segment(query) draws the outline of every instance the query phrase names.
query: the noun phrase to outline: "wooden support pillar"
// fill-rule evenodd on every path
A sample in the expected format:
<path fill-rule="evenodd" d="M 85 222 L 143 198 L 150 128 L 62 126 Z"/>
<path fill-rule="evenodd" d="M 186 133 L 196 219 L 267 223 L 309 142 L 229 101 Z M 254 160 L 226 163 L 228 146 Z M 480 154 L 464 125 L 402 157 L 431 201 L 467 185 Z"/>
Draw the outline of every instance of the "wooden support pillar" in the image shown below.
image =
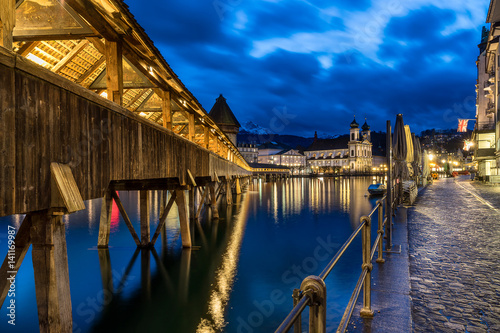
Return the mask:
<path fill-rule="evenodd" d="M 205 208 L 207 204 L 209 199 L 209 191 L 208 186 L 205 186 L 202 193 L 201 193 L 199 202 L 198 209 L 197 209 L 195 218 L 197 221 L 203 208 L 204 206 Z"/>
<path fill-rule="evenodd" d="M 235 183 L 236 181 L 235 185 L 236 189 L 236 195 L 240 195 L 242 192 L 241 188 L 240 179 L 238 178 L 236 178 Z"/>
<path fill-rule="evenodd" d="M 65 228 L 61 215 L 52 215 L 47 211 L 43 211 L 31 214 L 32 225 L 30 233 L 33 247 L 32 254 L 33 265 L 38 312 L 40 332 L 72 332 L 72 316 L 68 266 L 65 233 Z"/>
<path fill-rule="evenodd" d="M 123 73 L 122 46 L 121 42 L 118 42 L 106 40 L 105 45 L 106 68 L 107 82 L 107 91 L 108 99 L 122 106 L 123 88 Z"/>
<path fill-rule="evenodd" d="M 163 92 L 162 101 L 163 123 L 164 127 L 170 130 L 172 130 L 172 116 L 171 99 L 171 95 L 170 91 L 165 91 Z"/>
<path fill-rule="evenodd" d="M 112 195 L 111 190 L 108 189 L 105 194 L 104 198 L 102 199 L 102 203 L 101 210 L 99 231 L 98 240 L 98 248 L 104 248 L 108 247 L 109 241 L 110 229 L 112 209 Z"/>
<path fill-rule="evenodd" d="M 162 216 L 164 211 L 165 206 L 165 202 L 168 191 L 164 191 L 162 190 L 157 192 L 159 192 L 159 200 L 160 204 L 159 211 L 159 216 Z"/>
<path fill-rule="evenodd" d="M 217 206 L 217 200 L 215 188 L 215 182 L 213 182 L 208 185 L 210 193 L 210 207 L 212 211 L 212 217 L 213 219 L 217 219 L 219 218 L 219 214 Z"/>
<path fill-rule="evenodd" d="M 32 225 L 30 215 L 26 215 L 19 229 L 16 234 L 14 241 L 15 247 L 14 259 L 12 260 L 8 257 L 12 256 L 12 252 L 7 254 L 0 269 L 0 308 L 7 296 L 10 286 L 10 282 L 8 279 L 15 277 L 31 244 L 30 230 Z M 11 229 L 14 227 L 9 227 L 8 233 Z M 13 265 L 13 268 L 8 266 Z"/>
<path fill-rule="evenodd" d="M 140 193 L 140 220 L 141 234 L 141 238 L 140 247 L 148 247 L 150 240 L 150 225 L 149 204 L 150 200 L 149 191 L 143 189 Z"/>
<path fill-rule="evenodd" d="M 210 132 L 209 128 L 205 125 L 204 128 L 204 148 L 209 149 L 210 147 Z"/>
<path fill-rule="evenodd" d="M 195 135 L 195 118 L 194 113 L 188 112 L 188 122 L 189 120 L 188 126 L 188 130 L 189 132 L 188 137 L 189 141 L 194 141 Z"/>
<path fill-rule="evenodd" d="M 196 205 L 196 193 L 197 189 L 195 186 L 191 186 L 190 190 L 189 191 L 189 219 L 191 220 L 195 220 L 196 218 L 196 210 L 197 212 Z"/>
<path fill-rule="evenodd" d="M 15 26 L 16 18 L 15 14 L 16 4 L 16 0 L 2 0 L 2 4 L 0 7 L 0 45 L 12 52 L 13 36 L 13 31 Z"/>
<path fill-rule="evenodd" d="M 176 196 L 175 201 L 178 207 L 179 218 L 181 233 L 182 244 L 184 248 L 189 248 L 192 246 L 191 241 L 191 237 L 190 233 L 189 222 L 187 214 L 187 209 L 185 197 L 183 190 L 175 190 Z"/>
<path fill-rule="evenodd" d="M 233 204 L 232 195 L 231 181 L 232 180 L 228 179 L 226 181 L 226 201 L 228 205 L 232 205 Z"/>

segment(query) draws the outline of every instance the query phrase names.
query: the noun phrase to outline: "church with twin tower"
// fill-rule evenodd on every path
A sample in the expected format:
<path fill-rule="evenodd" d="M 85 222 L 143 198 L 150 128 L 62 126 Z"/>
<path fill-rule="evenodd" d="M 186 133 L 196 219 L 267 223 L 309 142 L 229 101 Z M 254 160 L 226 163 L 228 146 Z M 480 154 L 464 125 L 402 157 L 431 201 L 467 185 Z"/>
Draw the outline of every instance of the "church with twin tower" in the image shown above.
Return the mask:
<path fill-rule="evenodd" d="M 372 148 L 370 126 L 367 124 L 366 119 L 360 130 L 359 125 L 355 119 L 350 123 L 349 136 L 345 135 L 332 139 L 319 139 L 315 133 L 314 141 L 304 152 L 307 158 L 308 165 L 312 170 L 322 168 L 333 168 L 342 169 L 342 173 L 370 173 L 372 170 Z"/>

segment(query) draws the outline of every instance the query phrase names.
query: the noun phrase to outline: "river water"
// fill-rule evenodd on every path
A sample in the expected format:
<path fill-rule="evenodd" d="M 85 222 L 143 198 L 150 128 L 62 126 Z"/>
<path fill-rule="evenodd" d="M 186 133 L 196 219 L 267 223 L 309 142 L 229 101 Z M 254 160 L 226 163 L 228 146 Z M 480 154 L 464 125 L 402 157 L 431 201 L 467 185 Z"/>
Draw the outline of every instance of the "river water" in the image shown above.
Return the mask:
<path fill-rule="evenodd" d="M 219 205 L 220 220 L 212 220 L 208 209 L 202 214 L 202 218 L 192 226 L 195 250 L 182 250 L 176 206 L 168 215 L 165 234 L 157 241 L 154 250 L 138 250 L 115 205 L 113 209 L 109 250 L 96 249 L 101 200 L 86 201 L 86 210 L 65 217 L 74 332 L 235 332 L 242 333 L 274 331 L 292 308 L 292 290 L 298 287 L 305 276 L 319 274 L 331 258 L 358 225 L 360 216 L 369 213 L 375 205 L 376 198 L 366 197 L 368 185 L 381 181 L 378 177 L 326 178 L 297 178 L 266 183 L 262 180 L 254 180 L 243 195 L 236 197 L 234 206 Z M 361 271 L 361 240 L 359 236 L 326 280 L 328 308 L 327 325 L 332 328 L 337 326 Z M 30 248 L 16 278 L 16 326 L 9 325 L 5 301 L 0 312 L 0 332 L 35 332 L 39 331 L 31 252 Z M 139 231 L 139 197 L 137 192 L 119 192 L 120 197 L 135 228 Z M 0 217 L 0 255 L 4 258 L 7 251 L 7 225 L 18 227 L 24 216 Z M 151 224 L 153 233 L 157 226 L 160 200 L 157 192 L 153 192 L 151 203 Z"/>

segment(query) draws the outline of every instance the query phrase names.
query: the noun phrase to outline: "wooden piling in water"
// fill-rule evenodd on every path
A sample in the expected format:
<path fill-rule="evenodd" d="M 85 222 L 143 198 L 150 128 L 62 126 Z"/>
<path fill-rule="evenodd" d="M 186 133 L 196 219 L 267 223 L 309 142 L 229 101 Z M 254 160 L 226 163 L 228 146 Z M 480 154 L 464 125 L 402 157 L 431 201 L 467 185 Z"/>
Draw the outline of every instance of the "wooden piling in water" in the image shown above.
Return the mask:
<path fill-rule="evenodd" d="M 98 248 L 103 248 L 108 247 L 109 242 L 110 226 L 111 222 L 112 206 L 112 194 L 110 189 L 108 189 L 105 194 L 102 200 L 100 220 L 98 239 Z"/>
<path fill-rule="evenodd" d="M 30 233 L 33 247 L 32 254 L 33 268 L 35 280 L 35 287 L 37 302 L 40 332 L 72 332 L 72 315 L 67 254 L 64 225 L 61 215 L 52 215 L 47 211 L 42 211 L 31 214 L 32 225 Z"/>
<path fill-rule="evenodd" d="M 215 188 L 215 182 L 211 182 L 213 183 L 208 184 L 208 186 L 210 194 L 210 207 L 212 211 L 212 217 L 213 219 L 217 219 L 219 218 L 219 214 L 217 206 L 217 200 Z"/>
<path fill-rule="evenodd" d="M 178 207 L 178 212 L 181 232 L 181 236 L 182 244 L 184 248 L 189 248 L 192 246 L 191 239 L 188 216 L 187 215 L 187 209 L 185 197 L 183 190 L 175 190 L 176 194 L 175 201 Z"/>
<path fill-rule="evenodd" d="M 226 181 L 226 201 L 227 205 L 232 205 L 233 203 L 232 197 L 232 193 L 231 180 L 228 178 Z"/>
<path fill-rule="evenodd" d="M 149 246 L 150 240 L 150 219 L 149 204 L 150 200 L 149 191 L 145 190 L 140 192 L 140 221 L 141 237 L 141 241 L 140 246 L 145 247 Z"/>
<path fill-rule="evenodd" d="M 238 178 L 236 178 L 235 183 L 236 191 L 236 195 L 240 195 L 242 192 L 241 188 L 240 179 Z"/>

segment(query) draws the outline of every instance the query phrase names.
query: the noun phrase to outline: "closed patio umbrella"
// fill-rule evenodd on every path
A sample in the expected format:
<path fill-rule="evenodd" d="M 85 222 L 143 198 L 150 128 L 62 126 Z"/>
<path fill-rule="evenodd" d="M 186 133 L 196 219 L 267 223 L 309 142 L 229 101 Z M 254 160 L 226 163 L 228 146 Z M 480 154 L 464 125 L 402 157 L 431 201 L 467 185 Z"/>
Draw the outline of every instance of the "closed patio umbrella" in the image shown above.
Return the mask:
<path fill-rule="evenodd" d="M 408 170 L 408 176 L 410 177 L 414 176 L 414 172 L 412 162 L 413 164 L 414 158 L 414 150 L 412 136 L 411 132 L 410 127 L 409 125 L 404 125 L 405 132 L 405 136 L 407 147 L 407 152 L 406 159 Z"/>
<path fill-rule="evenodd" d="M 426 150 L 424 150 L 423 155 L 423 164 L 422 175 L 424 179 L 428 179 L 427 178 L 430 174 L 430 170 L 429 159 L 428 154 Z"/>
<path fill-rule="evenodd" d="M 415 175 L 415 177 L 417 177 L 421 175 L 422 159 L 422 153 L 420 144 L 420 140 L 416 137 L 414 133 L 412 133 L 412 137 L 414 152 L 414 158 L 413 167 Z"/>
<path fill-rule="evenodd" d="M 406 162 L 407 152 L 406 135 L 404 127 L 403 118 L 403 114 L 398 114 L 396 117 L 396 122 L 395 122 L 392 145 L 393 145 L 393 156 L 395 163 L 394 171 L 395 179 L 400 179 L 400 180 L 408 178 L 408 171 Z"/>

